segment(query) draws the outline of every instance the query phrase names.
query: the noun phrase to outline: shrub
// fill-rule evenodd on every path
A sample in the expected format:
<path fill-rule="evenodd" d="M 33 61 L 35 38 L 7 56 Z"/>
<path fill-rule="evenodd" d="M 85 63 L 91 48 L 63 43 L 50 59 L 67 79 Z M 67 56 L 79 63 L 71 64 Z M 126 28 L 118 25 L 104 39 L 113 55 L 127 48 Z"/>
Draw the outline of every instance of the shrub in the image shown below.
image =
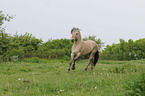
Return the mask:
<path fill-rule="evenodd" d="M 30 58 L 26 58 L 22 60 L 23 62 L 32 63 L 39 63 L 40 59 L 37 57 L 34 57 Z"/>
<path fill-rule="evenodd" d="M 125 40 L 121 39 L 120 38 L 120 43 L 117 44 L 107 45 L 105 49 L 104 47 L 104 51 L 103 49 L 100 57 L 102 58 L 100 59 L 109 60 L 136 60 L 140 59 L 145 58 L 145 48 L 144 50 L 145 46 L 145 37 L 144 39 L 140 39 L 133 42 L 134 41 L 130 39 L 130 41 L 129 39 L 127 43 Z"/>

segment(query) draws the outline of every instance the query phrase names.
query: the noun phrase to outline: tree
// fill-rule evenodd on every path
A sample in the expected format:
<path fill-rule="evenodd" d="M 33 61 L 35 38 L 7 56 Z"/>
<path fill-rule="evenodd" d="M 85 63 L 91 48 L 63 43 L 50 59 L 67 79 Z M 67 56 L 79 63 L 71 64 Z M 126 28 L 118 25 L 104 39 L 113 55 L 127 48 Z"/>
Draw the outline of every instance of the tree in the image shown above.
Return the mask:
<path fill-rule="evenodd" d="M 103 51 L 102 49 L 101 57 L 102 59 L 106 59 L 109 60 L 107 59 L 114 60 L 112 59 L 119 60 L 134 60 L 138 59 L 145 58 L 145 38 L 142 39 L 136 40 L 134 43 L 132 39 L 127 40 L 129 41 L 128 42 L 124 41 L 126 40 L 120 39 L 120 43 L 116 44 L 111 45 L 113 46 L 107 45 L 106 49 L 105 47 Z"/>
<path fill-rule="evenodd" d="M 4 23 L 6 21 L 11 22 L 9 21 L 15 17 L 13 16 L 9 16 L 8 14 L 6 15 L 3 14 L 1 10 L 0 13 L 0 58 L 2 61 L 2 55 L 7 51 L 9 44 L 8 46 L 11 36 L 10 38 L 9 34 L 5 33 L 5 25 L 3 28 L 2 26 Z"/>

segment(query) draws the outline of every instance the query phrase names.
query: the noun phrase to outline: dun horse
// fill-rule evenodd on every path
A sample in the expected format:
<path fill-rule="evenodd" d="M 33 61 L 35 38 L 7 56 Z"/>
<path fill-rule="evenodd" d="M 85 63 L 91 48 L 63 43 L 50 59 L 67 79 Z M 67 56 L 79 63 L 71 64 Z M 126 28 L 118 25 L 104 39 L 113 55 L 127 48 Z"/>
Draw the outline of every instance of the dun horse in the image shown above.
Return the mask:
<path fill-rule="evenodd" d="M 78 28 L 73 28 L 71 31 L 72 36 L 71 41 L 75 43 L 73 45 L 72 47 L 71 58 L 69 66 L 67 72 L 71 71 L 70 70 L 71 64 L 72 66 L 72 70 L 76 69 L 75 68 L 75 61 L 82 55 L 86 55 L 90 53 L 90 55 L 88 63 L 85 69 L 86 71 L 91 62 L 91 69 L 92 71 L 95 66 L 99 58 L 99 55 L 98 46 L 95 41 L 89 40 L 85 41 L 81 40 L 81 36 L 80 31 Z M 76 56 L 74 59 L 75 54 Z M 73 61 L 73 66 L 72 64 Z"/>

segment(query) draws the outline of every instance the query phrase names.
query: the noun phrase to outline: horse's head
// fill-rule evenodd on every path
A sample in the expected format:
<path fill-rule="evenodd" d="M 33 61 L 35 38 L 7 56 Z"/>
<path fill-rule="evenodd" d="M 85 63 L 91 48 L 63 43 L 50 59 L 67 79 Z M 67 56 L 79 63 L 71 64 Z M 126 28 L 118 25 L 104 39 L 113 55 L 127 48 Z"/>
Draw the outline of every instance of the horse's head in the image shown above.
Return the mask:
<path fill-rule="evenodd" d="M 74 42 L 72 41 L 77 41 L 81 39 L 80 29 L 78 28 L 73 28 L 71 31 L 72 36 L 71 41 Z"/>

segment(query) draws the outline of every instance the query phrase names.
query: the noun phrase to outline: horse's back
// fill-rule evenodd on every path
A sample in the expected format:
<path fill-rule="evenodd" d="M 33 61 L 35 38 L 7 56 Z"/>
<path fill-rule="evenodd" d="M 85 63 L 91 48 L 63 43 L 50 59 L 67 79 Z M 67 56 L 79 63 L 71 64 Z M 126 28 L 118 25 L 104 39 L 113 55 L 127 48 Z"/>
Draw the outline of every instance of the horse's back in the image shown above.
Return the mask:
<path fill-rule="evenodd" d="M 82 49 L 82 54 L 88 54 L 95 48 L 99 49 L 98 48 L 98 46 L 96 42 L 91 40 L 86 40 L 88 41 L 83 41 L 84 43 L 82 47 L 83 51 Z"/>

